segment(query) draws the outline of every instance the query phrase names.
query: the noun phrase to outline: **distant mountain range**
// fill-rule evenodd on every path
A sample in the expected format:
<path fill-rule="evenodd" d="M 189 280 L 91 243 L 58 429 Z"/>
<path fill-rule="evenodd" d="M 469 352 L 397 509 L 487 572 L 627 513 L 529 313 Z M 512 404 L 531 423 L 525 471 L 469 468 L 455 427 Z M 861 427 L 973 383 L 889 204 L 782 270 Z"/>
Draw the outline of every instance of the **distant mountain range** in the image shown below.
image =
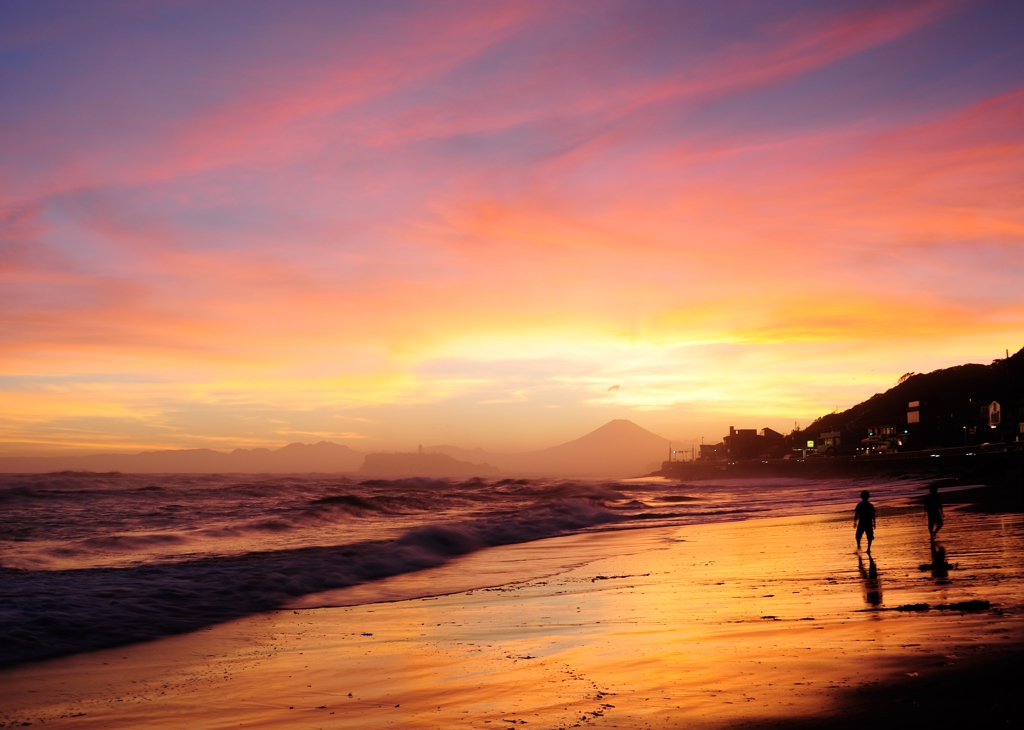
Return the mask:
<path fill-rule="evenodd" d="M 401 477 L 491 477 L 500 475 L 499 469 L 488 464 L 481 464 L 458 460 L 444 453 L 377 453 L 367 454 L 358 474 L 362 476 Z"/>
<path fill-rule="evenodd" d="M 485 463 L 498 467 L 504 473 L 529 476 L 630 477 L 649 473 L 660 468 L 662 462 L 668 458 L 669 441 L 625 419 L 617 419 L 578 439 L 543 450 L 510 454 L 487 452 L 481 449 L 469 450 L 451 446 L 429 447 L 426 451 L 446 454 L 460 460 Z"/>
<path fill-rule="evenodd" d="M 150 451 L 136 454 L 104 454 L 81 456 L 43 457 L 0 457 L 0 473 L 41 473 L 59 471 L 121 472 L 128 473 L 297 473 L 316 472 L 331 473 L 356 471 L 363 463 L 365 454 L 343 445 L 322 441 L 316 444 L 293 443 L 279 449 L 236 449 L 230 452 L 220 452 L 208 449 Z"/>
<path fill-rule="evenodd" d="M 618 478 L 642 475 L 656 470 L 667 456 L 669 444 L 667 440 L 627 420 L 614 420 L 576 440 L 539 451 L 503 454 L 445 446 L 426 448 L 423 453 L 367 453 L 329 442 L 310 444 L 293 443 L 279 449 L 237 449 L 228 453 L 206 449 L 152 451 L 135 454 L 106 454 L 52 457 L 0 457 L 0 473 L 42 473 L 64 471 L 143 473 L 344 473 L 362 476 L 494 477 L 499 476 L 602 477 Z"/>

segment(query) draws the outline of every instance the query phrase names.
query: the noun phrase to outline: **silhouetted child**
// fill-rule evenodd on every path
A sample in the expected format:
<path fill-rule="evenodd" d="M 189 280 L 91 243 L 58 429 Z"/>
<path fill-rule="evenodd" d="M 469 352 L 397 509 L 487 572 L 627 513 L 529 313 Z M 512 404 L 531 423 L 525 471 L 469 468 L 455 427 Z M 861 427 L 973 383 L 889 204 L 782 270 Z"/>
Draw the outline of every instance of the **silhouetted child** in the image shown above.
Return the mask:
<path fill-rule="evenodd" d="M 941 500 L 938 494 L 937 486 L 931 485 L 929 489 L 929 493 L 925 498 L 924 503 L 928 521 L 928 527 L 931 538 L 934 541 L 936 534 L 943 525 L 943 510 Z"/>
<path fill-rule="evenodd" d="M 860 551 L 862 535 L 867 535 L 867 550 L 870 554 L 875 524 L 876 514 L 875 508 L 869 501 L 870 493 L 866 490 L 861 492 L 861 502 L 856 505 L 855 512 L 855 521 L 857 547 Z"/>

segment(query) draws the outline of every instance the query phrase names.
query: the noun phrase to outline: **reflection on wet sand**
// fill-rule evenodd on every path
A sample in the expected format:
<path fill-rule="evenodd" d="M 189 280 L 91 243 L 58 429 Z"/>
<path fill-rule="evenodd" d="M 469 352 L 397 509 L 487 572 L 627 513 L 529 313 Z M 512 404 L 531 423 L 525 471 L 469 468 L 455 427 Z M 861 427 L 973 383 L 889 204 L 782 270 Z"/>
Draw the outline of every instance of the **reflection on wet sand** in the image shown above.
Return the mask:
<path fill-rule="evenodd" d="M 930 571 L 933 578 L 935 578 L 938 585 L 947 585 L 950 583 L 949 576 L 949 570 L 954 569 L 955 566 L 947 561 L 946 549 L 943 545 L 939 544 L 932 540 L 930 545 L 931 555 L 931 562 L 920 565 L 919 568 L 922 571 Z"/>
<path fill-rule="evenodd" d="M 858 555 L 859 572 L 863 583 L 864 597 L 865 602 L 871 606 L 877 607 L 882 605 L 883 601 L 883 597 L 880 579 L 876 563 L 873 557 L 869 553 L 867 570 L 865 568 L 863 556 Z"/>

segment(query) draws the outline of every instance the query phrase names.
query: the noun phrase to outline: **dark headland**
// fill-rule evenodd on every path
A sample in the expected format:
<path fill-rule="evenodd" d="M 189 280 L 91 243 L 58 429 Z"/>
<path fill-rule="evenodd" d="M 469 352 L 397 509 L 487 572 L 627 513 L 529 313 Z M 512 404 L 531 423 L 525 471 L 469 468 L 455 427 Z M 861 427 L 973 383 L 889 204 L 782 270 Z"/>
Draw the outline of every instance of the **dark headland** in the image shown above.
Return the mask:
<path fill-rule="evenodd" d="M 836 478 L 875 475 L 880 476 L 927 475 L 959 482 L 1024 486 L 1024 349 L 988 365 L 968 364 L 922 374 L 908 373 L 892 388 L 846 410 L 823 415 L 806 428 L 784 435 L 771 429 L 734 429 L 717 444 L 703 445 L 693 459 L 664 461 L 658 475 L 682 479 L 771 476 L 776 477 Z"/>

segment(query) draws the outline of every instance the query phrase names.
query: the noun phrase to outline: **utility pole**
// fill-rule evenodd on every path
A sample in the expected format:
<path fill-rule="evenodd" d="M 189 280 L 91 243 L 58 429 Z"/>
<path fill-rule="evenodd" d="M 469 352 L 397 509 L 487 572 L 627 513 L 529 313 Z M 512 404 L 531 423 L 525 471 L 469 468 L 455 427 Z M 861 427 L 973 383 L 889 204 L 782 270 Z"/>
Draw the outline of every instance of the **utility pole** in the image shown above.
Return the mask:
<path fill-rule="evenodd" d="M 1017 421 L 1017 406 L 1013 399 L 1013 390 L 1008 349 L 1005 350 L 1006 357 L 1004 361 L 1006 370 L 1007 382 L 1007 412 L 1010 414 L 1008 419 L 1001 418 L 1000 430 L 1005 433 L 1004 442 L 1008 443 L 1013 440 L 1013 435 L 1011 429 Z"/>

